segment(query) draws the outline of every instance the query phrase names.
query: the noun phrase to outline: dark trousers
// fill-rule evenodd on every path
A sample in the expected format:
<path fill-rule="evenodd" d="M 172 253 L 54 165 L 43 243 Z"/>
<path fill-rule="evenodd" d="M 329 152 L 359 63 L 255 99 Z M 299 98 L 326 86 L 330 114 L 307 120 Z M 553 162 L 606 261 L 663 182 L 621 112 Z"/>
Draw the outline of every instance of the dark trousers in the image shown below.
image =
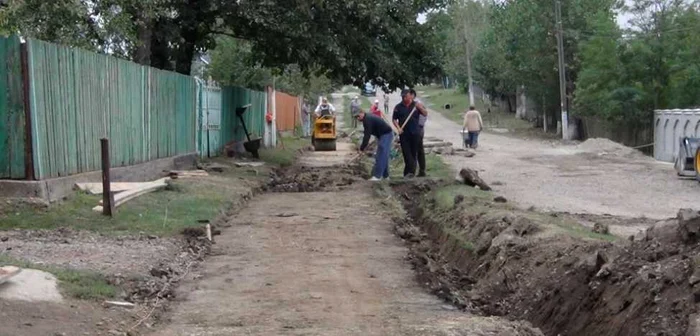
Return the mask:
<path fill-rule="evenodd" d="M 425 174 L 426 170 L 426 163 L 424 145 L 424 130 L 425 129 L 421 128 L 419 138 L 420 138 L 417 151 L 417 158 L 419 170 L 420 174 Z"/>
<path fill-rule="evenodd" d="M 421 138 L 419 134 L 401 134 L 400 137 L 400 142 L 404 159 L 405 168 L 404 169 L 404 177 L 410 174 L 415 175 L 416 171 L 418 152 L 419 146 L 420 148 Z"/>

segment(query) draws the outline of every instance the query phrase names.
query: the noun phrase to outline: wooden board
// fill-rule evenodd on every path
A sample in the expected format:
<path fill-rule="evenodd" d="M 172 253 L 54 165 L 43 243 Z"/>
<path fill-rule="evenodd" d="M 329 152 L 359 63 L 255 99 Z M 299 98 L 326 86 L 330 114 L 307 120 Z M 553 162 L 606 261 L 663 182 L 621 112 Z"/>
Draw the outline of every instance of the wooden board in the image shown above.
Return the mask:
<path fill-rule="evenodd" d="M 167 182 L 171 178 L 165 178 L 144 184 L 138 188 L 125 191 L 119 193 L 114 196 L 114 204 L 115 208 L 116 208 L 133 199 L 143 195 L 165 187 L 167 186 Z M 94 211 L 99 212 L 103 212 L 102 201 L 100 201 L 100 205 L 93 208 Z"/>
<path fill-rule="evenodd" d="M 190 175 L 191 176 L 207 176 L 209 175 L 207 171 L 203 170 L 182 171 L 175 170 L 171 171 L 170 170 L 170 174 L 174 174 L 180 176 Z"/>
<path fill-rule="evenodd" d="M 111 184 L 111 192 L 120 192 L 138 188 L 149 182 L 116 182 Z M 103 194 L 103 187 L 102 183 L 76 183 L 76 187 L 80 190 L 95 195 Z"/>

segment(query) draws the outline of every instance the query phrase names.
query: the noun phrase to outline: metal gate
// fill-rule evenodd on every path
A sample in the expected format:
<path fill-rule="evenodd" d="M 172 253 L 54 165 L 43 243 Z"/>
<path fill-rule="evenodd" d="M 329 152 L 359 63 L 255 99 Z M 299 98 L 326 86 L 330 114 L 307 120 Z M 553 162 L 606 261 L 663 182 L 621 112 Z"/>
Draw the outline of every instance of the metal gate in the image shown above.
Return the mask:
<path fill-rule="evenodd" d="M 216 86 L 200 84 L 199 107 L 200 111 L 199 136 L 199 152 L 201 157 L 212 157 L 217 156 L 221 152 L 223 144 L 222 144 L 220 131 L 221 127 L 222 95 L 221 88 Z"/>

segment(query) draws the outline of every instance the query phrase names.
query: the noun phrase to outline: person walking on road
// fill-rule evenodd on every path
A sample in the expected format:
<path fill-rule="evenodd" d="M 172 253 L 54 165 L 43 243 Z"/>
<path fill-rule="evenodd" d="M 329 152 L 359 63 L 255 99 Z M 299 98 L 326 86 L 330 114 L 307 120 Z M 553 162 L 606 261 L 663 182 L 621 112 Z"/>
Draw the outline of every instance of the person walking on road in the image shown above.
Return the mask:
<path fill-rule="evenodd" d="M 310 132 L 311 125 L 310 124 L 311 120 L 311 116 L 310 109 L 308 103 L 309 102 L 304 101 L 302 105 L 302 112 L 301 116 L 302 128 L 302 136 L 304 137 L 308 137 L 311 135 Z"/>
<path fill-rule="evenodd" d="M 476 149 L 478 146 L 478 139 L 479 135 L 483 128 L 483 122 L 480 113 L 474 106 L 470 106 L 469 111 L 465 114 L 463 127 L 468 131 L 467 136 L 465 140 L 465 143 L 468 148 Z"/>
<path fill-rule="evenodd" d="M 388 114 L 389 110 L 389 96 L 388 96 L 385 91 L 384 95 L 383 93 L 384 109 L 384 114 Z"/>
<path fill-rule="evenodd" d="M 351 107 L 351 115 L 355 117 L 359 114 L 360 108 L 360 104 L 358 95 L 352 98 L 350 109 Z M 352 126 L 353 128 L 357 128 L 357 119 L 353 118 L 352 122 Z"/>
<path fill-rule="evenodd" d="M 361 110 L 355 117 L 363 124 L 364 132 L 364 137 L 359 151 L 363 151 L 367 148 L 370 139 L 373 134 L 377 139 L 377 149 L 375 157 L 375 163 L 373 171 L 373 175 L 370 181 L 378 181 L 389 178 L 389 169 L 390 153 L 393 142 L 393 130 L 385 120 L 374 115 L 365 113 Z"/>
<path fill-rule="evenodd" d="M 419 115 L 428 116 L 427 109 L 420 103 L 414 102 L 413 97 L 409 89 L 402 91 L 402 102 L 396 105 L 393 112 L 392 120 L 400 136 L 400 142 L 404 159 L 404 177 L 411 178 L 415 176 L 416 172 L 417 160 L 420 143 Z"/>

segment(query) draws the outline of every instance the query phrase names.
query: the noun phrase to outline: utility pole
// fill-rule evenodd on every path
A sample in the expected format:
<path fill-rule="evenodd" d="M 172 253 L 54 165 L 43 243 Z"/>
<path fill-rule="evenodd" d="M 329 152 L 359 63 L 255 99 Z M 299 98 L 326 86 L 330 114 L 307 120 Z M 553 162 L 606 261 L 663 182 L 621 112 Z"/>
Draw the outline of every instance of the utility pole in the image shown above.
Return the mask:
<path fill-rule="evenodd" d="M 469 98 L 470 106 L 474 106 L 475 103 L 473 85 L 473 78 L 471 56 L 471 52 L 469 44 L 470 42 L 468 30 L 468 21 L 465 21 L 464 26 L 465 47 L 466 55 L 467 66 L 468 78 L 468 84 Z"/>
<path fill-rule="evenodd" d="M 568 137 L 568 112 L 567 107 L 566 84 L 565 64 L 564 53 L 564 39 L 563 32 L 561 6 L 560 0 L 555 0 L 555 9 L 557 33 L 559 70 L 560 91 L 561 101 L 560 105 L 561 109 L 561 118 L 562 138 L 566 140 Z"/>

